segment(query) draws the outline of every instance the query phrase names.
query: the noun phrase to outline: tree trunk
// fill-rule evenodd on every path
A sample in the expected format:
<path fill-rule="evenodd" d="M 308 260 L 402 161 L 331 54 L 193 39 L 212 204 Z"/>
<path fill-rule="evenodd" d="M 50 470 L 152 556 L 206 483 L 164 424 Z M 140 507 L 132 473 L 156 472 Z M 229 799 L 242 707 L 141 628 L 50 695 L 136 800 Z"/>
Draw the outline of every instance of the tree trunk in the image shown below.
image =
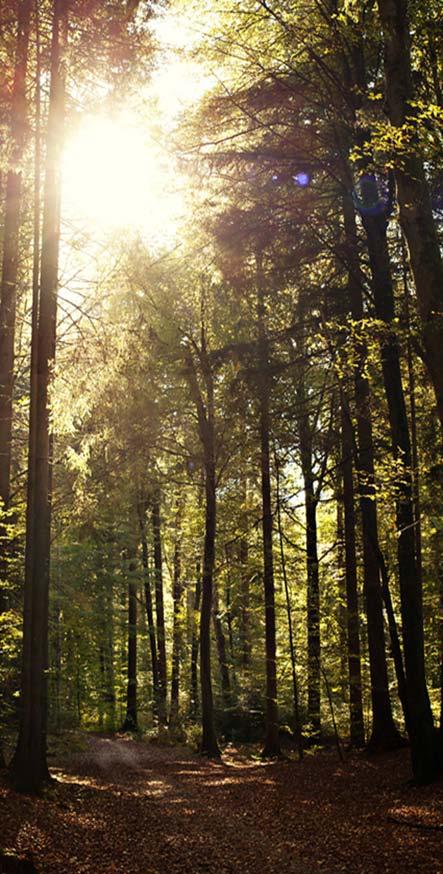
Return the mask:
<path fill-rule="evenodd" d="M 352 463 L 353 453 L 353 432 L 349 409 L 343 388 L 341 388 L 340 395 L 341 417 L 341 434 L 343 489 L 344 517 L 346 585 L 347 638 L 349 681 L 350 721 L 350 737 L 351 745 L 355 747 L 363 747 L 365 742 L 362 700 L 362 690 L 358 599 L 355 522 L 353 467 Z"/>
<path fill-rule="evenodd" d="M 173 635 L 172 658 L 171 693 L 169 727 L 173 729 L 178 725 L 179 711 L 180 669 L 181 658 L 183 626 L 182 605 L 183 585 L 181 567 L 181 505 L 179 504 L 176 517 L 176 526 L 174 556 L 173 593 Z"/>
<path fill-rule="evenodd" d="M 226 561 L 226 579 L 225 592 L 226 618 L 228 631 L 229 651 L 229 656 L 232 669 L 233 685 L 236 686 L 235 669 L 235 660 L 234 647 L 233 626 L 232 603 L 232 596 L 231 592 L 232 586 L 231 575 L 232 555 L 233 555 L 231 547 L 226 545 L 225 551 Z"/>
<path fill-rule="evenodd" d="M 16 784 L 23 790 L 38 792 L 48 775 L 46 759 L 46 672 L 48 660 L 48 607 L 51 497 L 50 492 L 50 425 L 48 393 L 55 355 L 60 213 L 60 162 L 64 116 L 65 72 L 62 51 L 67 21 L 62 0 L 55 0 L 54 7 L 51 52 L 51 78 L 47 138 L 39 317 L 37 345 L 37 373 L 31 372 L 31 407 L 29 473 L 26 547 L 27 551 L 23 637 L 23 665 L 20 732 L 13 765 Z"/>
<path fill-rule="evenodd" d="M 221 681 L 222 696 L 225 713 L 229 716 L 229 712 L 232 706 L 232 694 L 231 681 L 228 662 L 226 642 L 223 626 L 219 610 L 218 594 L 216 586 L 214 586 L 212 611 L 220 673 Z"/>
<path fill-rule="evenodd" d="M 300 715 L 298 685 L 296 669 L 295 637 L 293 627 L 291 603 L 284 547 L 283 530 L 281 516 L 279 462 L 277 452 L 275 452 L 276 482 L 277 519 L 280 549 L 281 564 L 285 594 L 286 609 L 288 624 L 291 669 L 293 693 L 293 727 L 298 749 L 299 760 L 303 760 L 303 745 L 302 728 Z"/>
<path fill-rule="evenodd" d="M 271 496 L 270 457 L 270 392 L 269 353 L 265 322 L 265 293 L 262 266 L 262 255 L 256 255 L 257 277 L 258 358 L 258 374 L 259 378 L 258 391 L 259 414 L 260 455 L 262 502 L 263 566 L 265 613 L 266 683 L 265 739 L 262 757 L 267 758 L 280 756 L 277 692 L 275 599 L 273 557 L 273 530 Z"/>
<path fill-rule="evenodd" d="M 394 153 L 397 194 L 400 211 L 400 220 L 408 245 L 421 319 L 425 359 L 435 391 L 438 414 L 443 428 L 443 265 L 439 241 L 433 214 L 430 195 L 418 142 L 415 136 L 413 142 L 398 153 Z M 393 128 L 402 128 L 415 113 L 413 80 L 411 67 L 410 32 L 407 0 L 377 0 L 384 34 L 386 90 L 388 113 Z"/>
<path fill-rule="evenodd" d="M 346 577 L 344 519 L 343 506 L 343 496 L 341 484 L 342 477 L 339 472 L 337 478 L 336 497 L 336 529 L 337 551 L 338 589 L 337 620 L 339 628 L 340 677 L 340 690 L 343 703 L 349 700 L 349 692 L 347 679 L 348 669 L 347 615 L 346 598 Z"/>
<path fill-rule="evenodd" d="M 422 590 L 423 579 L 422 558 L 420 491 L 419 459 L 418 446 L 416 400 L 416 381 L 412 343 L 412 329 L 410 315 L 410 299 L 408 277 L 408 271 L 404 241 L 402 236 L 401 241 L 401 253 L 403 280 L 405 310 L 407 329 L 407 341 L 408 387 L 410 414 L 411 432 L 412 476 L 415 544 L 416 550 L 416 566 L 420 589 Z"/>
<path fill-rule="evenodd" d="M 198 661 L 199 641 L 198 626 L 196 618 L 200 611 L 201 589 L 201 572 L 200 559 L 196 564 L 196 579 L 194 597 L 192 621 L 191 663 L 191 689 L 190 712 L 190 720 L 196 720 L 199 706 L 198 683 Z"/>
<path fill-rule="evenodd" d="M 240 646 L 242 667 L 244 671 L 248 671 L 250 666 L 251 654 L 250 625 L 250 591 L 249 580 L 248 557 L 249 548 L 246 534 L 243 534 L 240 539 L 238 550 L 239 556 L 241 595 L 240 620 L 240 634 L 241 642 Z"/>
<path fill-rule="evenodd" d="M 395 615 L 390 591 L 388 574 L 383 555 L 380 550 L 379 555 L 379 562 L 382 581 L 382 589 L 390 636 L 392 652 L 396 675 L 399 696 L 405 717 L 406 725 L 408 720 L 408 710 L 406 688 L 406 680 L 404 670 L 403 658 Z"/>
<path fill-rule="evenodd" d="M 416 550 L 414 524 L 414 511 L 411 475 L 411 452 L 408 423 L 402 382 L 398 341 L 391 325 L 395 317 L 394 298 L 386 233 L 387 224 L 384 216 L 363 215 L 363 222 L 367 236 L 377 317 L 385 323 L 386 329 L 381 341 L 382 369 L 388 408 L 392 447 L 395 462 L 401 465 L 401 471 L 396 481 L 396 502 L 397 546 L 407 693 L 407 711 L 405 715 L 411 746 L 412 766 L 415 779 L 420 782 L 426 782 L 434 778 L 440 767 L 440 755 L 426 683 L 424 655 L 424 640 L 421 587 L 416 568 Z"/>
<path fill-rule="evenodd" d="M 139 522 L 142 551 L 142 561 L 144 577 L 144 587 L 145 603 L 148 627 L 148 633 L 150 646 L 153 696 L 154 710 L 156 717 L 158 708 L 159 694 L 158 671 L 157 649 L 154 618 L 149 569 L 147 537 L 146 530 L 146 502 L 140 500 L 137 505 Z"/>
<path fill-rule="evenodd" d="M 106 618 L 105 625 L 105 656 L 106 678 L 106 689 L 105 702 L 107 706 L 108 724 L 108 728 L 112 731 L 116 728 L 115 695 L 114 670 L 114 641 L 113 618 L 113 594 L 111 581 L 109 579 L 105 592 L 105 614 Z"/>
<path fill-rule="evenodd" d="M 440 711 L 439 724 L 440 734 L 443 738 L 443 551 L 442 547 L 443 543 L 443 533 L 440 529 L 434 536 L 435 550 L 437 562 L 436 563 L 439 586 L 439 634 L 440 656 Z"/>
<path fill-rule="evenodd" d="M 310 726 L 310 732 L 313 738 L 318 738 L 321 731 L 321 651 L 320 628 L 320 595 L 317 541 L 317 516 L 318 494 L 314 487 L 313 454 L 313 429 L 311 425 L 309 406 L 305 383 L 305 364 L 303 359 L 297 383 L 298 417 L 298 431 L 300 458 L 304 490 L 306 534 L 307 600 L 307 641 L 308 655 L 307 676 L 308 698 L 308 715 Z M 299 301 L 299 313 L 301 334 L 300 351 L 304 360 L 305 348 L 305 300 L 302 296 Z"/>
<path fill-rule="evenodd" d="M 9 510 L 10 492 L 12 415 L 12 403 L 14 372 L 14 350 L 19 244 L 22 195 L 22 178 L 21 165 L 24 151 L 27 121 L 26 82 L 32 0 L 20 0 L 18 12 L 15 65 L 12 96 L 10 132 L 11 140 L 11 157 L 6 186 L 3 240 L 3 257 L 0 296 L 0 504 L 0 510 Z M 7 577 L 8 532 L 7 525 L 0 524 L 0 612 L 7 607 L 1 581 Z"/>
<path fill-rule="evenodd" d="M 127 665 L 127 682 L 126 713 L 122 729 L 123 732 L 132 732 L 136 731 L 138 727 L 137 720 L 137 583 L 135 578 L 136 570 L 136 563 L 133 557 L 129 563 L 128 574 L 129 572 L 128 585 L 128 642 Z"/>
<path fill-rule="evenodd" d="M 157 641 L 158 653 L 157 657 L 158 673 L 158 716 L 160 725 L 166 725 L 167 670 L 166 661 L 165 629 L 163 595 L 162 545 L 161 536 L 160 493 L 158 489 L 153 493 L 152 504 L 152 522 L 154 553 L 155 595 L 155 599 L 157 626 Z"/>
<path fill-rule="evenodd" d="M 200 747 L 201 754 L 213 758 L 218 758 L 220 754 L 215 731 L 211 673 L 211 645 L 210 632 L 213 594 L 213 580 L 215 556 L 216 524 L 216 478 L 214 389 L 212 372 L 207 353 L 204 325 L 202 322 L 201 333 L 201 348 L 198 353 L 200 368 L 206 391 L 206 400 L 204 401 L 197 378 L 192 351 L 188 348 L 185 359 L 191 395 L 195 405 L 199 424 L 199 435 L 203 450 L 203 458 L 205 481 L 205 530 L 203 560 L 202 595 L 200 618 L 200 674 L 202 717 L 202 735 Z"/>
<path fill-rule="evenodd" d="M 20 166 L 24 150 L 27 116 L 26 87 L 31 10 L 32 0 L 22 0 L 18 12 L 15 65 L 12 97 L 10 130 L 11 140 L 11 161 L 6 184 L 3 242 L 3 255 L 0 298 L 0 512 L 0 615 L 8 609 L 8 600 L 4 585 L 9 575 L 8 561 L 9 543 L 8 524 L 11 520 L 7 514 L 3 523 L 1 513 L 9 511 L 10 492 L 12 416 L 12 402 L 14 371 L 14 351 L 19 234 L 22 193 L 22 180 Z M 39 81 L 36 83 L 36 138 L 40 136 L 39 119 L 40 102 Z M 0 767 L 5 767 L 5 761 L 0 738 Z M 37 62 L 37 77 L 39 70 L 39 62 Z"/>
<path fill-rule="evenodd" d="M 104 723 L 104 708 L 105 686 L 106 679 L 105 676 L 105 660 L 103 643 L 101 641 L 98 648 L 99 662 L 99 677 L 98 704 L 98 721 L 99 731 L 103 731 Z"/>
<path fill-rule="evenodd" d="M 219 757 L 219 751 L 214 726 L 210 652 L 210 624 L 212 608 L 213 586 L 213 574 L 215 555 L 216 517 L 216 483 L 213 438 L 213 426 L 209 426 L 205 451 L 205 534 L 203 564 L 202 597 L 200 620 L 200 671 L 202 714 L 202 735 L 200 752 L 210 757 Z"/>
<path fill-rule="evenodd" d="M 314 493 L 312 469 L 312 449 L 308 429 L 301 425 L 300 434 L 305 501 L 306 535 L 307 587 L 307 631 L 308 653 L 308 715 L 313 736 L 318 737 L 321 731 L 320 692 L 321 653 L 320 636 L 320 602 L 319 571 L 317 547 L 317 500 Z"/>
<path fill-rule="evenodd" d="M 358 361 L 354 371 L 354 375 L 358 444 L 356 463 L 358 475 L 360 507 L 362 522 L 364 574 L 364 591 L 366 611 L 371 684 L 372 724 L 368 748 L 373 751 L 396 748 L 403 742 L 394 722 L 390 699 L 385 647 L 383 607 L 378 558 L 378 526 L 374 471 L 374 457 L 370 389 L 364 371 L 367 354 L 365 342 L 361 340 L 357 347 Z M 352 319 L 360 324 L 364 318 L 362 287 L 362 278 L 359 261 L 355 214 L 352 196 L 350 192 L 343 196 L 343 207 L 349 292 Z"/>

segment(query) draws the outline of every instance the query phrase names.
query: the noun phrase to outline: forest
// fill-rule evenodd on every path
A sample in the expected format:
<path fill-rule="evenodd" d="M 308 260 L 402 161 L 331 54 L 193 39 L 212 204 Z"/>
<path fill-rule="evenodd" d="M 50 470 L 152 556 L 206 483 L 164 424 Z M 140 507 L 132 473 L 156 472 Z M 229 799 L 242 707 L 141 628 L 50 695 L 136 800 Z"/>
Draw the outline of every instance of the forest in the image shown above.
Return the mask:
<path fill-rule="evenodd" d="M 171 872 L 436 872 L 443 871 L 443 257 L 443 32 L 440 0 L 56 0 L 1 0 L 0 22 L 0 872 L 118 872 L 148 874 Z"/>

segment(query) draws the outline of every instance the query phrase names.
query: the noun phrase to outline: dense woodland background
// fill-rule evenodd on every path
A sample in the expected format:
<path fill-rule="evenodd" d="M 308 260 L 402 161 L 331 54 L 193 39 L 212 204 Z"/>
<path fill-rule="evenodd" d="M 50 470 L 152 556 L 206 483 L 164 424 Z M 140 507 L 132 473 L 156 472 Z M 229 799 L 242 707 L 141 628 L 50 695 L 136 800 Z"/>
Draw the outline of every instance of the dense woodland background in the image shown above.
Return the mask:
<path fill-rule="evenodd" d="M 18 788 L 39 790 L 47 778 L 46 735 L 79 727 L 109 732 L 123 730 L 195 745 L 215 757 L 226 742 L 261 743 L 264 757 L 279 756 L 283 739 L 302 757 L 305 749 L 327 742 L 380 752 L 409 741 L 415 780 L 432 781 L 442 768 L 442 574 L 443 270 L 441 261 L 443 48 L 439 0 L 248 2 L 123 3 L 110 0 L 3 0 L 0 11 L 1 236 L 2 262 L 0 325 L 0 685 L 2 745 Z M 82 115 L 135 105 L 171 162 L 171 184 L 185 186 L 186 214 L 176 230 L 158 227 L 160 242 L 129 226 L 107 235 L 71 222 L 63 201 L 63 148 Z M 152 95 L 140 100 L 153 74 L 174 55 L 200 65 L 208 85 L 165 125 Z M 177 37 L 167 46 L 157 20 L 168 20 Z"/>

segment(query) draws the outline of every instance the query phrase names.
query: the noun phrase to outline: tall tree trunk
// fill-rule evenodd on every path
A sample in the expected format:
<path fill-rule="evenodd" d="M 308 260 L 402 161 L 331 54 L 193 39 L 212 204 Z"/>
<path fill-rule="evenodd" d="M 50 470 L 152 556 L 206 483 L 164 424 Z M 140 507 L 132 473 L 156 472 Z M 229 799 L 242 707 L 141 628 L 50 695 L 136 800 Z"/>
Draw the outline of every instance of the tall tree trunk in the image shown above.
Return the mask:
<path fill-rule="evenodd" d="M 144 579 L 144 591 L 151 659 L 152 682 L 154 709 L 155 715 L 157 715 L 159 696 L 158 667 L 157 648 L 150 579 L 148 553 L 146 526 L 146 514 L 147 506 L 145 501 L 140 500 L 137 505 L 142 551 L 142 560 Z"/>
<path fill-rule="evenodd" d="M 336 498 L 336 529 L 337 551 L 338 589 L 337 620 L 339 628 L 340 675 L 340 688 L 342 700 L 344 703 L 349 699 L 347 678 L 348 668 L 347 618 L 346 595 L 346 574 L 345 553 L 344 549 L 345 541 L 344 524 L 343 501 L 343 495 L 341 483 L 342 478 L 339 472 L 337 477 Z"/>
<path fill-rule="evenodd" d="M 199 641 L 198 624 L 196 618 L 200 611 L 201 589 L 201 567 L 199 558 L 196 563 L 196 579 L 193 604 L 192 627 L 191 654 L 191 688 L 190 711 L 190 719 L 195 720 L 197 716 L 199 705 L 198 682 L 198 661 Z"/>
<path fill-rule="evenodd" d="M 99 732 L 103 731 L 104 723 L 104 703 L 106 679 L 105 670 L 105 659 L 103 642 L 100 642 L 98 647 L 99 665 L 99 675 L 98 706 L 98 720 Z"/>
<path fill-rule="evenodd" d="M 430 195 L 419 145 L 415 136 L 412 143 L 398 153 L 394 153 L 397 194 L 400 211 L 400 220 L 408 245 L 421 319 L 425 359 L 435 391 L 439 418 L 443 428 L 443 264 L 439 240 L 434 219 Z M 415 113 L 413 80 L 411 67 L 410 30 L 407 0 L 377 0 L 384 35 L 387 108 L 391 124 L 395 128 L 402 128 Z"/>
<path fill-rule="evenodd" d="M 350 735 L 351 745 L 355 747 L 363 747 L 365 742 L 362 700 L 362 688 L 360 646 L 359 614 L 357 578 L 353 467 L 352 463 L 353 453 L 353 431 L 349 407 L 342 387 L 340 393 L 341 421 L 341 440 L 342 456 L 341 463 L 343 480 L 344 525 L 345 543 L 347 635 L 349 682 L 350 720 Z"/>
<path fill-rule="evenodd" d="M 27 74 L 29 41 L 32 0 L 20 0 L 18 12 L 15 64 L 12 97 L 10 130 L 11 144 L 11 156 L 6 185 L 3 243 L 3 255 L 0 297 L 0 501 L 0 512 L 9 509 L 10 493 L 12 415 L 12 404 L 14 369 L 14 350 L 20 225 L 22 197 L 22 174 L 21 167 L 24 151 L 27 121 L 26 79 Z M 0 524 L 0 612 L 7 608 L 3 587 L 3 580 L 8 576 L 8 529 L 7 524 Z"/>
<path fill-rule="evenodd" d="M 308 660 L 307 670 L 308 704 L 308 714 L 311 735 L 315 738 L 319 736 L 321 731 L 321 649 L 320 626 L 320 594 L 317 537 L 317 511 L 320 483 L 316 490 L 314 486 L 313 432 L 314 428 L 310 421 L 309 403 L 305 382 L 305 364 L 303 359 L 297 384 L 298 418 L 298 431 L 300 458 L 304 490 L 306 533 L 307 601 L 307 638 Z M 305 299 L 302 295 L 299 301 L 299 314 L 301 334 L 300 351 L 304 360 L 305 350 Z"/>
<path fill-rule="evenodd" d="M 416 550 L 414 524 L 414 511 L 411 475 L 411 450 L 405 400 L 403 390 L 398 341 L 392 325 L 395 316 L 394 298 L 386 233 L 387 223 L 384 216 L 372 216 L 364 214 L 363 221 L 367 236 L 376 312 L 378 318 L 385 323 L 386 328 L 381 340 L 382 370 L 388 409 L 391 438 L 394 460 L 402 469 L 396 481 L 396 502 L 397 548 L 407 691 L 407 712 L 405 716 L 411 746 L 412 766 L 415 779 L 420 782 L 426 782 L 434 778 L 441 766 L 440 760 L 439 741 L 435 731 L 426 682 L 424 655 L 424 640 L 421 586 L 416 567 Z M 374 184 L 369 176 L 369 185 Z"/>
<path fill-rule="evenodd" d="M 389 630 L 392 653 L 395 669 L 399 696 L 405 717 L 406 723 L 408 719 L 408 709 L 406 689 L 406 680 L 404 670 L 403 658 L 397 624 L 390 590 L 388 573 L 382 552 L 380 550 L 379 555 L 379 563 L 382 582 L 382 589 Z"/>
<path fill-rule="evenodd" d="M 40 290 L 40 305 L 38 325 L 36 374 L 31 371 L 31 403 L 28 502 L 26 544 L 27 556 L 26 563 L 23 638 L 23 666 L 20 732 L 13 765 L 16 783 L 22 790 L 39 791 L 48 775 L 46 759 L 46 672 L 48 660 L 48 608 L 51 498 L 50 489 L 50 424 L 48 391 L 55 357 L 60 213 L 60 161 L 63 135 L 64 115 L 65 77 L 62 47 L 65 39 L 67 19 L 63 0 L 54 0 L 51 52 L 51 78 L 47 132 L 45 185 Z"/>
<path fill-rule="evenodd" d="M 105 613 L 106 617 L 105 626 L 105 655 L 106 677 L 106 698 L 108 721 L 108 726 L 111 731 L 115 729 L 116 725 L 116 714 L 115 707 L 116 703 L 114 673 L 114 644 L 113 611 L 113 591 L 110 579 L 105 591 Z"/>
<path fill-rule="evenodd" d="M 240 613 L 240 636 L 241 642 L 240 646 L 242 667 L 244 671 L 248 671 L 250 667 L 251 653 L 250 624 L 250 578 L 248 564 L 248 555 L 249 551 L 247 534 L 243 533 L 240 539 L 238 549 L 238 557 L 240 569 L 241 602 Z"/>
<path fill-rule="evenodd" d="M 356 462 L 359 486 L 359 498 L 362 523 L 364 574 L 364 590 L 367 624 L 371 687 L 372 723 L 368 747 L 372 751 L 394 748 L 402 744 L 402 739 L 394 723 L 390 698 L 386 658 L 382 594 L 380 582 L 377 508 L 375 486 L 371 401 L 369 384 L 364 372 L 367 353 L 365 341 L 360 339 L 357 350 L 358 360 L 354 373 L 358 447 Z M 355 212 L 352 195 L 350 191 L 343 196 L 343 208 L 349 292 L 352 319 L 358 324 L 364 320 L 362 285 L 363 281 L 359 262 Z"/>
<path fill-rule="evenodd" d="M 128 639 L 127 662 L 127 682 L 126 713 L 122 729 L 123 732 L 129 732 L 136 731 L 138 726 L 137 719 L 137 582 L 135 577 L 136 571 L 136 561 L 132 557 L 129 562 L 128 575 Z"/>
<path fill-rule="evenodd" d="M 182 508 L 179 503 L 176 516 L 176 526 L 174 552 L 173 593 L 173 635 L 172 658 L 171 693 L 169 727 L 173 729 L 178 725 L 179 711 L 180 670 L 183 628 L 182 605 L 183 585 L 181 565 L 181 541 L 182 537 L 181 526 L 181 516 Z"/>
<path fill-rule="evenodd" d="M 265 321 L 265 293 L 262 260 L 262 255 L 256 255 L 257 278 L 258 359 L 258 388 L 262 511 L 263 557 L 263 573 L 265 612 L 266 684 L 265 740 L 262 757 L 275 757 L 280 755 L 277 692 L 275 596 L 273 558 L 273 531 L 271 493 L 270 458 L 270 391 L 269 352 Z"/>
<path fill-rule="evenodd" d="M 368 749 L 372 751 L 388 750 L 403 744 L 402 739 L 394 723 L 390 698 L 386 658 L 382 592 L 380 583 L 378 530 L 370 385 L 365 374 L 367 355 L 367 345 L 363 334 L 356 341 L 357 362 L 354 371 L 355 397 L 358 445 L 356 453 L 360 508 L 362 523 L 364 575 L 364 594 L 366 613 L 371 687 L 372 721 Z M 364 328 L 363 292 L 365 285 L 365 278 L 360 263 L 354 199 L 355 194 L 353 175 L 349 160 L 349 153 L 354 143 L 350 142 L 348 130 L 340 125 L 337 132 L 342 155 L 343 185 L 344 189 L 342 202 L 345 238 L 345 251 L 348 275 L 349 300 L 352 319 L 359 328 Z M 354 127 L 358 126 L 357 111 L 361 106 L 361 99 L 366 90 L 365 48 L 360 29 L 351 27 L 347 50 L 341 50 L 343 78 L 349 97 L 348 107 L 351 111 L 351 120 Z M 334 2 L 332 12 L 337 12 L 337 6 Z"/>
<path fill-rule="evenodd" d="M 226 563 L 226 576 L 225 593 L 226 617 L 228 630 L 229 652 L 230 661 L 232 668 L 233 685 L 236 686 L 235 671 L 235 660 L 234 647 L 233 626 L 232 603 L 232 589 L 231 570 L 233 555 L 232 547 L 227 544 L 225 549 Z"/>
<path fill-rule="evenodd" d="M 14 349 L 18 263 L 18 252 L 22 190 L 22 179 L 20 165 L 23 156 L 27 117 L 26 88 L 31 8 L 32 0 L 22 0 L 19 7 L 17 25 L 16 54 L 12 97 L 10 130 L 11 138 L 11 162 L 6 184 L 3 242 L 3 257 L 0 296 L 0 505 L 0 615 L 7 610 L 8 604 L 5 586 L 9 573 L 8 563 L 9 547 L 8 524 L 9 518 L 11 458 L 12 404 L 14 369 Z M 39 81 L 36 83 L 36 152 L 38 148 L 37 139 L 40 134 L 40 98 Z M 0 737 L 0 768 L 6 765 Z M 39 79 L 39 58 L 36 75 Z M 3 512 L 7 514 L 3 522 L 1 516 Z"/>
<path fill-rule="evenodd" d="M 416 553 L 416 565 L 420 588 L 422 589 L 423 580 L 421 522 L 419 461 L 417 427 L 416 394 L 416 381 L 412 343 L 412 330 L 410 312 L 410 300 L 408 276 L 408 269 L 404 241 L 402 236 L 401 241 L 401 254 L 405 310 L 407 329 L 407 337 L 406 344 L 408 371 L 408 387 L 411 429 L 412 486 L 413 490 L 414 526 Z"/>
<path fill-rule="evenodd" d="M 219 609 L 219 604 L 217 588 L 214 584 L 212 611 L 220 673 L 221 681 L 222 696 L 225 713 L 229 713 L 232 706 L 232 694 L 231 681 L 228 661 L 226 641 Z"/>
<path fill-rule="evenodd" d="M 154 557 L 155 589 L 155 598 L 157 629 L 157 641 L 158 653 L 157 657 L 158 673 L 158 687 L 159 691 L 158 702 L 158 716 L 160 725 L 166 725 L 167 672 L 166 659 L 165 627 L 164 614 L 163 591 L 162 548 L 160 506 L 160 491 L 156 489 L 152 498 L 152 522 Z"/>
<path fill-rule="evenodd" d="M 439 586 L 439 624 L 440 666 L 440 707 L 439 724 L 440 734 L 443 738 L 443 532 L 441 529 L 436 532 L 434 536 L 435 562 L 437 570 L 437 575 Z"/>
<path fill-rule="evenodd" d="M 293 727 L 298 749 L 299 760 L 301 761 L 303 757 L 303 747 L 302 728 L 300 714 L 298 685 L 296 669 L 296 662 L 295 639 L 292 617 L 291 603 L 285 556 L 283 530 L 281 515 L 280 492 L 280 471 L 278 455 L 276 450 L 275 454 L 276 484 L 277 520 L 280 550 L 281 565 L 284 585 L 286 609 L 288 624 L 290 654 L 293 695 Z"/>
<path fill-rule="evenodd" d="M 211 758 L 218 758 L 220 754 L 215 731 L 211 671 L 211 642 L 210 633 L 212 608 L 216 531 L 216 476 L 214 388 L 212 371 L 206 348 L 205 329 L 202 321 L 201 338 L 201 347 L 197 352 L 206 395 L 204 400 L 198 383 L 192 350 L 188 349 L 185 360 L 191 395 L 195 405 L 199 424 L 199 435 L 203 450 L 205 505 L 205 530 L 203 560 L 202 591 L 200 618 L 200 671 L 202 722 L 202 733 L 200 753 Z"/>
<path fill-rule="evenodd" d="M 62 609 L 58 599 L 54 604 L 53 613 L 54 633 L 54 680 L 55 720 L 56 730 L 60 732 L 61 724 L 61 700 L 60 696 L 62 673 L 62 636 L 61 632 L 62 618 Z"/>
<path fill-rule="evenodd" d="M 201 753 L 216 758 L 219 754 L 214 725 L 210 653 L 210 624 L 212 607 L 213 585 L 213 574 L 215 554 L 216 514 L 216 490 L 215 463 L 212 440 L 210 437 L 205 462 L 205 534 L 203 564 L 202 597 L 200 620 L 200 671 L 202 714 L 202 726 Z"/>
<path fill-rule="evenodd" d="M 312 470 L 312 444 L 308 426 L 301 422 L 300 431 L 300 443 L 305 501 L 306 535 L 307 587 L 307 632 L 308 654 L 308 714 L 312 735 L 317 738 L 321 732 L 320 691 L 321 654 L 320 635 L 320 601 L 319 570 L 317 544 L 317 508 L 318 502 L 314 493 L 314 486 Z"/>

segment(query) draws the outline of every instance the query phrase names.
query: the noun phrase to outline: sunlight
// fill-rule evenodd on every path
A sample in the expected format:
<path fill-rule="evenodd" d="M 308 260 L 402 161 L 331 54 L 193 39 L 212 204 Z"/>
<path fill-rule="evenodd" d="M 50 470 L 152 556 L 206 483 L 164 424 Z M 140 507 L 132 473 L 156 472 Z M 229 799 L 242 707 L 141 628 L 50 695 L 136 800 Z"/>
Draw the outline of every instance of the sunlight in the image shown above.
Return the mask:
<path fill-rule="evenodd" d="M 179 30 L 164 18 L 160 18 L 155 27 L 162 49 L 162 61 L 131 107 L 82 117 L 66 141 L 63 159 L 63 215 L 70 222 L 81 223 L 88 231 L 105 232 L 129 229 L 149 238 L 149 246 L 169 244 L 174 241 L 186 209 L 184 193 L 187 183 L 177 170 L 173 132 L 181 114 L 198 101 L 215 82 L 199 62 L 183 58 L 181 50 L 193 40 L 181 21 Z M 180 31 L 180 45 L 176 40 Z"/>
<path fill-rule="evenodd" d="M 177 190 L 178 181 L 173 172 L 170 158 L 157 146 L 136 117 L 129 113 L 121 113 L 113 116 L 90 116 L 83 120 L 66 144 L 63 165 L 63 200 L 64 214 L 72 220 L 84 222 L 87 226 L 106 231 L 128 228 L 160 238 L 170 237 L 182 209 L 182 198 Z"/>

